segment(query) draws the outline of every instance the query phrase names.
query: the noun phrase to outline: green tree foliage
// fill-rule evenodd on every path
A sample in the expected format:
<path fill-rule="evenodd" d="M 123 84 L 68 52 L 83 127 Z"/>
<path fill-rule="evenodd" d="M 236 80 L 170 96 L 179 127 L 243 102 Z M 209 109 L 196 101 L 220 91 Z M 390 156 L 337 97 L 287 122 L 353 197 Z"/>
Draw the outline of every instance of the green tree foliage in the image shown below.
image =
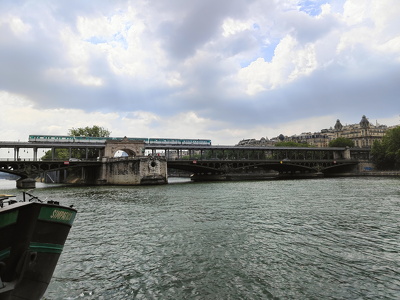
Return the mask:
<path fill-rule="evenodd" d="M 50 150 L 46 152 L 44 156 L 42 156 L 41 160 L 49 160 L 53 159 L 60 160 L 68 160 L 69 158 L 69 153 L 68 149 L 55 149 L 54 156 L 53 158 L 52 153 L 52 151 Z"/>
<path fill-rule="evenodd" d="M 83 128 L 75 128 L 69 129 L 68 134 L 68 135 L 73 136 L 78 136 L 97 137 L 109 137 L 111 133 L 110 131 L 102 127 L 95 125 L 91 127 L 87 126 Z"/>
<path fill-rule="evenodd" d="M 56 160 L 68 160 L 70 157 L 78 159 L 86 159 L 86 154 L 85 149 L 73 149 L 70 155 L 69 149 L 64 149 L 56 148 L 54 154 L 49 149 L 42 158 L 42 160 L 58 159 Z M 69 129 L 68 134 L 70 136 L 75 136 L 98 137 L 109 137 L 111 133 L 110 131 L 100 126 L 95 125 L 91 127 L 87 126 L 83 128 L 75 128 Z M 88 152 L 88 158 L 95 158 L 99 155 L 97 150 L 90 149 Z"/>
<path fill-rule="evenodd" d="M 329 147 L 354 147 L 354 143 L 351 139 L 340 137 L 329 142 Z"/>
<path fill-rule="evenodd" d="M 400 127 L 396 127 L 387 131 L 385 135 L 381 141 L 375 141 L 371 150 L 372 158 L 378 169 L 400 169 Z"/>
<path fill-rule="evenodd" d="M 306 143 L 299 143 L 291 141 L 283 142 L 284 141 L 275 143 L 275 146 L 278 147 L 310 147 L 310 145 Z"/>

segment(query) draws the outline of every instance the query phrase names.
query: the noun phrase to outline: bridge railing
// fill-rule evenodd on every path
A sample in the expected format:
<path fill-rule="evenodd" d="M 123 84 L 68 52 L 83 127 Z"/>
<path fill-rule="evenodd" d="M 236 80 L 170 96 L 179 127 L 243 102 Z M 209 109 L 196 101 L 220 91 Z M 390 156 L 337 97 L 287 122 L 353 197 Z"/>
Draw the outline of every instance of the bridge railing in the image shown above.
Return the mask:
<path fill-rule="evenodd" d="M 87 162 L 100 161 L 100 159 L 98 158 L 79 159 L 72 159 L 74 158 L 68 159 L 45 159 L 37 158 L 39 159 L 27 158 L 20 158 L 16 159 L 12 158 L 7 157 L 9 158 L 0 158 L 0 161 L 8 161 L 13 162 L 18 161 L 25 162 L 23 161 L 30 162 L 41 162 L 39 161 L 46 162 L 53 161 L 62 162 L 66 161 L 75 162 L 80 162 L 78 161 Z"/>
<path fill-rule="evenodd" d="M 33 158 L 20 158 L 16 159 L 8 157 L 9 158 L 0 158 L 0 161 L 36 161 L 38 160 L 34 160 Z"/>
<path fill-rule="evenodd" d="M 273 162 L 292 163 L 307 162 L 311 161 L 328 162 L 359 162 L 361 159 L 353 158 L 345 159 L 341 158 L 337 159 L 330 158 L 326 159 L 322 158 L 316 158 L 314 159 L 310 158 L 298 159 L 276 158 L 252 158 L 248 159 L 244 158 L 239 159 L 229 158 L 171 158 L 166 160 L 171 162 L 178 161 L 186 161 L 194 163 L 203 161 L 210 162 L 257 162 L 255 161 L 262 162 Z"/>
<path fill-rule="evenodd" d="M 349 162 L 368 161 L 368 159 L 352 158 L 309 158 L 293 159 L 289 159 L 284 157 L 254 158 L 198 158 L 194 157 L 188 158 L 189 157 L 181 158 L 168 158 L 167 156 L 166 161 L 172 162 L 177 161 L 183 161 L 194 162 L 194 163 L 203 161 L 212 162 L 210 161 L 219 162 L 243 162 L 243 163 L 252 161 L 254 162 L 258 161 L 259 162 L 272 162 L 276 161 L 284 163 L 296 163 L 313 161 L 328 162 Z"/>

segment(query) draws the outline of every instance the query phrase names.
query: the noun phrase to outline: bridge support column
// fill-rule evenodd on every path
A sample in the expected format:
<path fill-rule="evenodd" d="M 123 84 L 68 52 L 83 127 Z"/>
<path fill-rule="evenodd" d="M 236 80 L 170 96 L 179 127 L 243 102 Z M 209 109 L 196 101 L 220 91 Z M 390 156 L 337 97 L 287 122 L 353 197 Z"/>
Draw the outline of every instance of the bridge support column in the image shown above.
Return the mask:
<path fill-rule="evenodd" d="M 346 159 L 351 159 L 351 154 L 349 146 L 348 148 L 347 146 L 343 153 L 343 158 Z"/>
<path fill-rule="evenodd" d="M 167 172 L 167 163 L 165 158 L 160 156 L 151 157 L 147 156 L 148 157 L 126 158 L 113 158 L 109 159 L 105 158 L 102 159 L 102 164 L 99 176 L 97 180 L 97 185 L 135 185 L 164 184 L 168 183 Z"/>
<path fill-rule="evenodd" d="M 14 148 L 14 161 L 17 161 L 19 158 L 19 148 Z"/>
<path fill-rule="evenodd" d="M 37 158 L 38 154 L 37 151 L 38 153 L 38 148 L 36 147 L 34 148 L 33 149 L 33 160 L 35 161 L 39 160 Z"/>
<path fill-rule="evenodd" d="M 31 189 L 35 188 L 36 181 L 34 179 L 30 178 L 26 178 L 22 179 L 18 179 L 16 182 L 16 187 L 22 189 Z"/>

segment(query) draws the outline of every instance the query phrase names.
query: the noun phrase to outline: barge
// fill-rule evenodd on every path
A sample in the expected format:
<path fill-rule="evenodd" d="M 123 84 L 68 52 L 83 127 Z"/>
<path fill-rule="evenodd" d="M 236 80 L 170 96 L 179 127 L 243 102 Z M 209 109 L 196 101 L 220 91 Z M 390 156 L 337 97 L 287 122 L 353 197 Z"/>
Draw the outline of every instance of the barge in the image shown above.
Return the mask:
<path fill-rule="evenodd" d="M 56 201 L 48 201 L 44 202 L 29 193 L 23 192 L 23 201 L 16 201 L 12 195 L 0 195 L 0 300 L 38 300 L 42 298 L 49 284 L 76 215 L 77 211 L 71 207 L 62 206 Z"/>

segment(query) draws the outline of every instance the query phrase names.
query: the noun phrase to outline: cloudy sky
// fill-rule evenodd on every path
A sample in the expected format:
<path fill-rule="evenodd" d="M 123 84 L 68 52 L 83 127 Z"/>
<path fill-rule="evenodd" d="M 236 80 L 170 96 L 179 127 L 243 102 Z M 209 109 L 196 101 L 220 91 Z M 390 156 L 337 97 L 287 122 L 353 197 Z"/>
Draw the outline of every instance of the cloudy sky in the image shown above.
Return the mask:
<path fill-rule="evenodd" d="M 338 118 L 344 124 L 358 123 L 365 114 L 371 122 L 391 125 L 400 124 L 400 2 L 396 0 L 207 0 L 98 0 L 94 1 L 74 0 L 0 0 L 0 140 L 12 141 L 17 140 L 26 141 L 29 134 L 65 134 L 72 128 L 99 125 L 111 131 L 112 136 L 193 138 L 209 138 L 216 144 L 232 145 L 244 138 L 276 137 L 280 134 L 289 135 L 316 131 L 333 126 Z"/>

